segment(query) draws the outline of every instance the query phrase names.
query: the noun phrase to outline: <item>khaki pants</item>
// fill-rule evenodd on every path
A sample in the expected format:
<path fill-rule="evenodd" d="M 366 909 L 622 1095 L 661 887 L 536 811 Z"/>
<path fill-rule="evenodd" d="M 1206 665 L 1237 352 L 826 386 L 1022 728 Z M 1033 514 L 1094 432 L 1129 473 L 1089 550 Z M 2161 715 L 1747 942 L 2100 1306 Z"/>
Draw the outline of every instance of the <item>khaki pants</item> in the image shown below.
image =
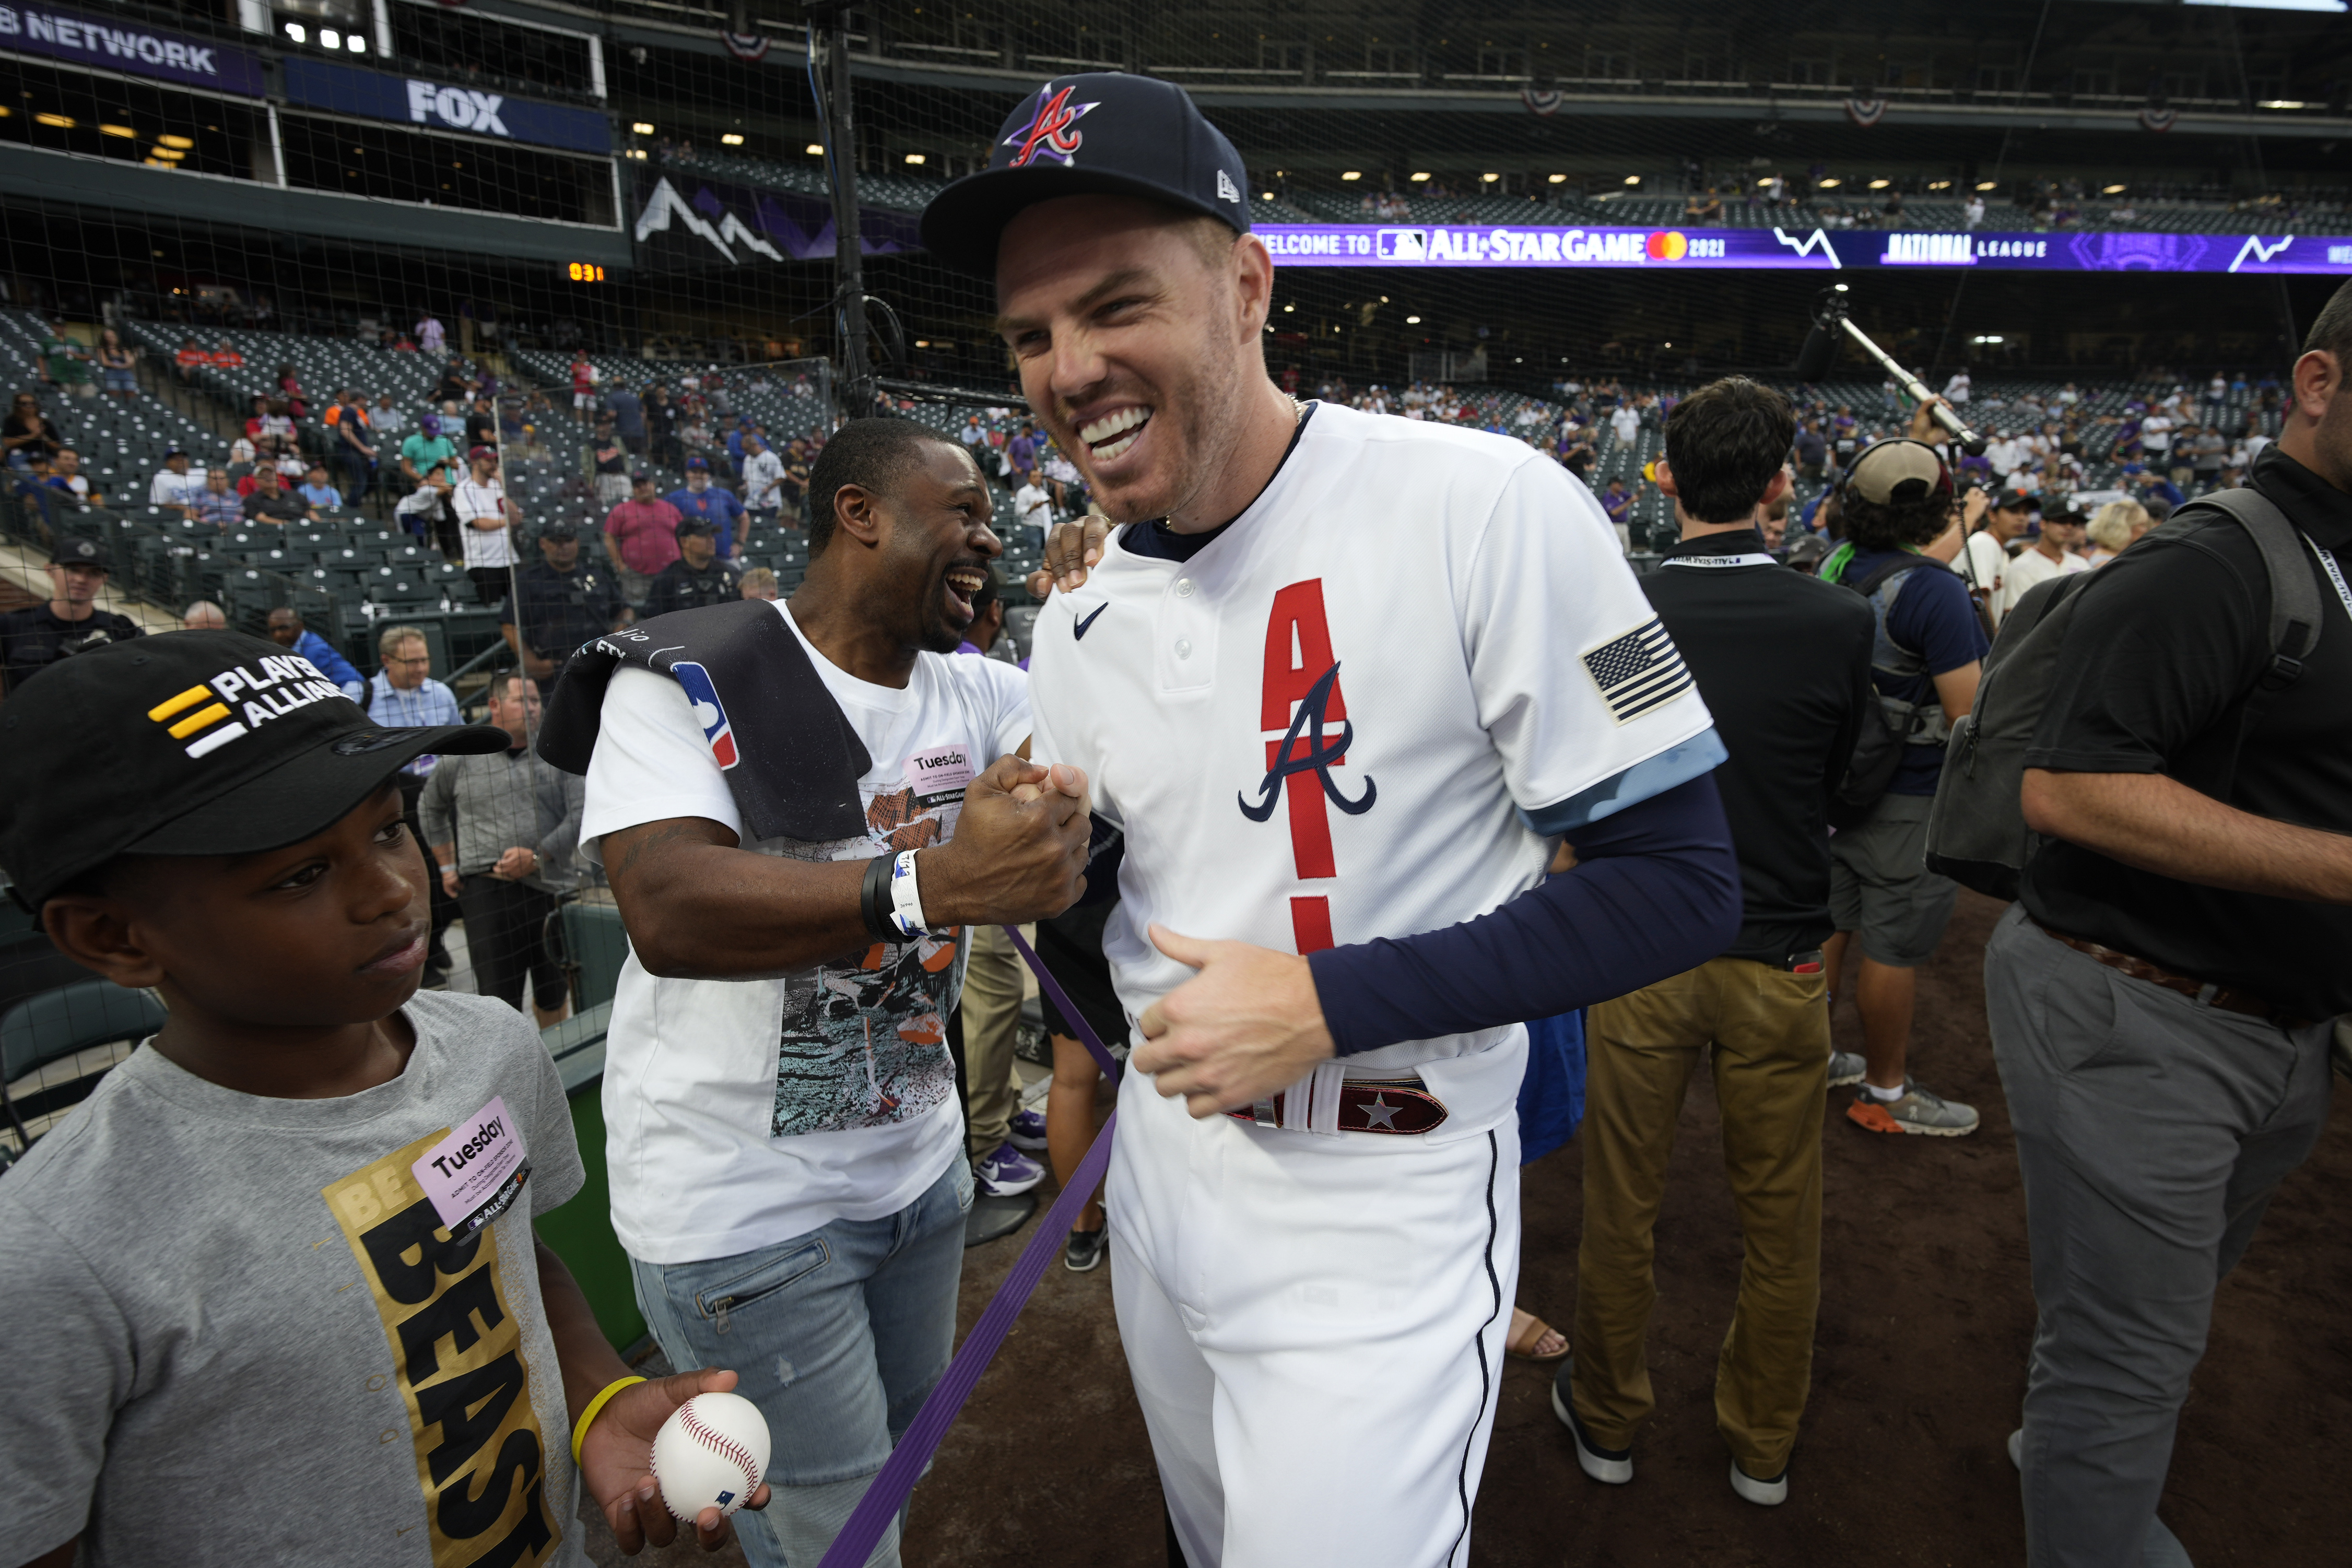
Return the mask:
<path fill-rule="evenodd" d="M 1019 1104 L 1020 1082 L 1014 1055 L 1019 1014 L 1024 996 L 1023 966 L 1018 955 L 998 925 L 974 925 L 960 1007 L 964 1037 L 969 1106 L 968 1145 L 972 1159 L 985 1158 L 1008 1140 L 1010 1119 Z"/>
<path fill-rule="evenodd" d="M 1719 1352 L 1717 1385 L 1717 1426 L 1737 1463 L 1755 1479 L 1773 1479 L 1786 1467 L 1807 1396 L 1819 1288 L 1822 1173 L 1821 1145 L 1830 1043 L 1824 975 L 1796 975 L 1746 959 L 1721 958 L 1590 1010 L 1581 1238 L 1572 1335 L 1574 1409 L 1596 1443 L 1626 1448 L 1655 1404 L 1645 1358 L 1646 1324 L 1655 1299 L 1653 1235 L 1683 1099 L 1704 1047 L 1713 1044 L 1712 1067 L 1722 1119 L 1726 1174 L 1740 1217 L 1746 1252 L 1731 1327 Z"/>

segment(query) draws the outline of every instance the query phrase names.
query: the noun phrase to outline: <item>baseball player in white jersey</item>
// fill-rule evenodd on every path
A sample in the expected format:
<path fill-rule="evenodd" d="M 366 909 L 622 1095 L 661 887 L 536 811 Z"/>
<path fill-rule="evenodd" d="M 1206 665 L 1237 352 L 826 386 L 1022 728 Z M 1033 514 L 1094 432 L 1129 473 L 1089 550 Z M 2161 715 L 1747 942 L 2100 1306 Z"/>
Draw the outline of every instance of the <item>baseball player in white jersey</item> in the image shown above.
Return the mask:
<path fill-rule="evenodd" d="M 1635 988 L 1712 956 L 1738 924 L 1738 876 L 1708 773 L 1723 756 L 1706 712 L 1589 492 L 1541 453 L 1506 438 L 1289 400 L 1267 379 L 1261 344 L 1276 281 L 1265 246 L 1249 233 L 1242 162 L 1174 86 L 1107 74 L 1049 81 L 1008 119 L 990 170 L 950 186 L 925 214 L 925 243 L 950 264 L 991 276 L 1029 401 L 1116 524 L 1039 614 L 1032 680 L 1034 755 L 1086 768 L 1095 812 L 1125 829 L 1128 852 L 1104 948 L 1137 1039 L 1107 1188 L 1118 1320 L 1175 1530 L 1192 1568 L 1333 1563 L 1460 1564 L 1493 1416 L 1518 1255 L 1517 1102 L 1527 1043 L 1520 1021 Z M 1575 871 L 1544 880 L 1565 839 Z"/>

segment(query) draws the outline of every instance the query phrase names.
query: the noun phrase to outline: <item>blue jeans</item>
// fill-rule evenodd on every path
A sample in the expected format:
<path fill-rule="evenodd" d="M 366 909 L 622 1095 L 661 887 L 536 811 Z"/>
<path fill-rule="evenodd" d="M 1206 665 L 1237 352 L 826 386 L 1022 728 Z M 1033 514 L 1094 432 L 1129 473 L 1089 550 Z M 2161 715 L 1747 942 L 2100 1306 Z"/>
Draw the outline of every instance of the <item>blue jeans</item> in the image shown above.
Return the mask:
<path fill-rule="evenodd" d="M 970 1166 L 959 1156 L 922 1195 L 896 1214 L 874 1220 L 837 1220 L 813 1232 L 749 1254 L 670 1266 L 632 1260 L 635 1292 L 656 1340 L 675 1369 L 732 1368 L 740 1378 L 736 1391 L 758 1405 L 770 1427 L 772 1452 L 767 1479 L 776 1494 L 763 1514 L 738 1513 L 737 1532 L 754 1568 L 814 1568 L 948 1365 L 953 1344 L 965 1214 L 974 1196 Z M 898 1564 L 896 1525 L 867 1561 L 883 1568 Z"/>

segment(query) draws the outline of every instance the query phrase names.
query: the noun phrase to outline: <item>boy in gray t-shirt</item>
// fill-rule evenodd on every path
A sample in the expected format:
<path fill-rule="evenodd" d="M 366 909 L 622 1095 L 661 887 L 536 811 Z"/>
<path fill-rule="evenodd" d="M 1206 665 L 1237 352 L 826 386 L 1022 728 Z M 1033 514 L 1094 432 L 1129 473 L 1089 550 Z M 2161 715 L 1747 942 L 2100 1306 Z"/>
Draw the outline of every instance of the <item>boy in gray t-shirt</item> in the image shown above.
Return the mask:
<path fill-rule="evenodd" d="M 303 658 L 236 632 L 194 632 L 100 649 L 61 662 L 12 696 L 0 760 L 0 859 L 60 950 L 119 985 L 159 991 L 169 1020 L 0 1182 L 0 1364 L 12 1369 L 0 1412 L 0 1475 L 6 1475 L 5 1563 L 205 1565 L 254 1563 L 583 1564 L 577 1494 L 584 1485 L 628 1552 L 675 1538 L 649 1465 L 652 1437 L 686 1397 L 734 1386 L 731 1371 L 633 1380 L 560 1259 L 534 1239 L 530 1219 L 576 1195 L 584 1180 L 562 1087 L 536 1031 L 495 999 L 418 992 L 428 928 L 424 858 L 404 828 L 396 771 L 415 755 L 505 749 L 504 731 L 462 727 L 382 730 Z M 707 1549 L 729 1532 L 713 1508 L 696 1523 Z"/>

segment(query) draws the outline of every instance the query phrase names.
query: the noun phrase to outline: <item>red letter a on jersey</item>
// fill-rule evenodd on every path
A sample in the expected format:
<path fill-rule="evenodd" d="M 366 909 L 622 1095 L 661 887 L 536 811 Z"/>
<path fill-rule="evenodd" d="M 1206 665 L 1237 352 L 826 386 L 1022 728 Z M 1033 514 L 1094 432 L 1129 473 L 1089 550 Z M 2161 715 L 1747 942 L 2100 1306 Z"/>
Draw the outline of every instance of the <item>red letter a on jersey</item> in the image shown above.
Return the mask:
<path fill-rule="evenodd" d="M 1301 761 L 1320 748 L 1325 737 L 1320 732 L 1301 734 L 1290 738 L 1291 756 L 1284 758 L 1282 737 L 1290 732 L 1295 710 L 1334 669 L 1335 662 L 1319 579 L 1286 585 L 1275 594 L 1268 623 L 1263 674 L 1261 728 L 1277 737 L 1266 742 L 1266 763 L 1270 773 L 1286 760 Z M 1282 778 L 1297 873 L 1302 879 L 1326 879 L 1337 876 L 1321 771 L 1303 768 Z M 1303 954 L 1334 946 L 1327 896 L 1295 896 L 1291 901 L 1297 949 Z M 1321 717 L 1331 725 L 1342 725 L 1347 717 L 1344 699 L 1336 678 L 1331 682 Z M 1329 758 L 1328 766 L 1342 765 L 1344 755 Z"/>

